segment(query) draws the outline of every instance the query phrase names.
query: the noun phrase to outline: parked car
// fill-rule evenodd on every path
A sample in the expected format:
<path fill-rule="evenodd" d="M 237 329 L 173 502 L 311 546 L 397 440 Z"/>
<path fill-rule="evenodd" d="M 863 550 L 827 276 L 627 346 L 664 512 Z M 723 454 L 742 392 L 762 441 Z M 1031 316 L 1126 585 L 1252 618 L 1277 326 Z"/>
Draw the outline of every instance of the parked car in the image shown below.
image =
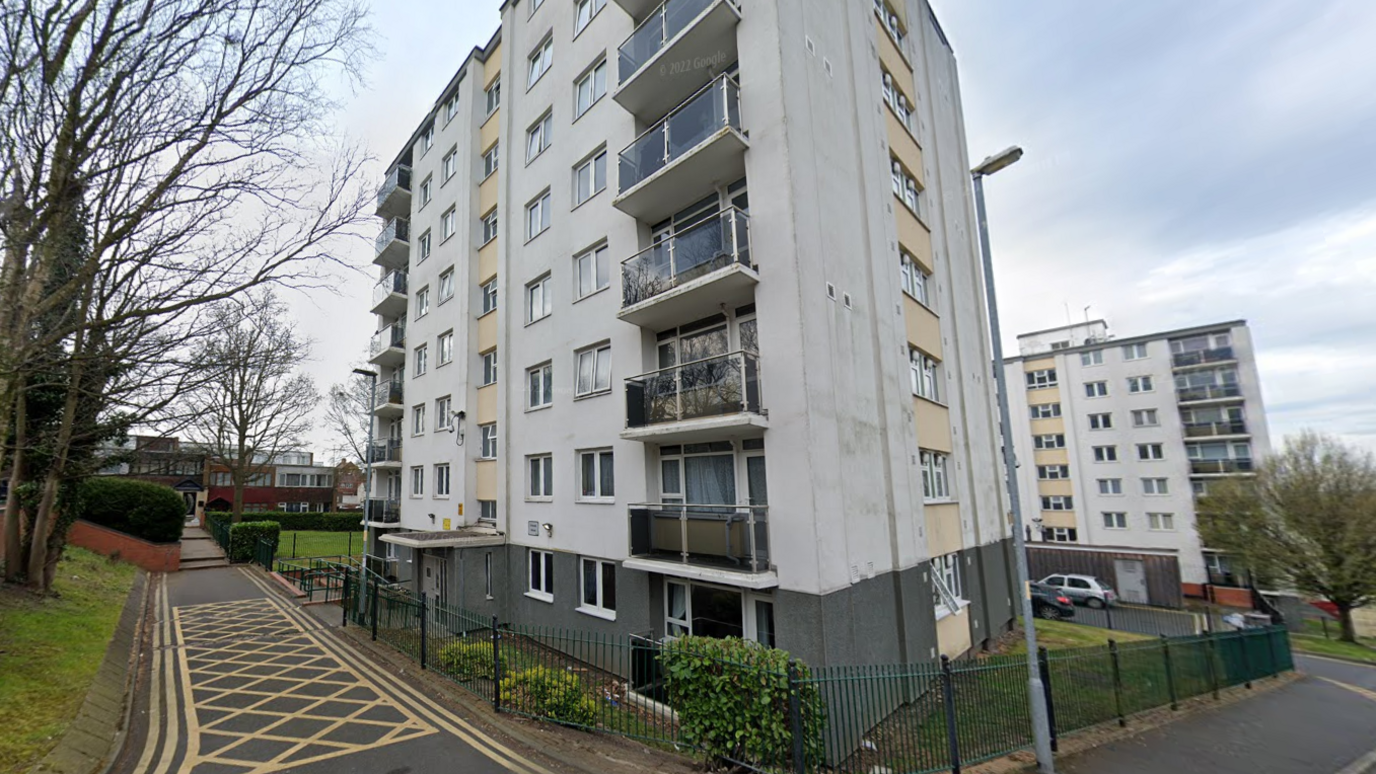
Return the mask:
<path fill-rule="evenodd" d="M 1030 588 L 1033 613 L 1036 617 L 1049 620 L 1057 620 L 1073 617 L 1075 613 L 1075 609 L 1070 599 L 1055 588 L 1037 583 L 1031 583 Z"/>
<path fill-rule="evenodd" d="M 1054 574 L 1042 579 L 1040 583 L 1057 589 L 1073 602 L 1095 608 L 1101 608 L 1116 604 L 1118 600 L 1116 592 L 1108 582 L 1093 576 L 1073 574 Z"/>

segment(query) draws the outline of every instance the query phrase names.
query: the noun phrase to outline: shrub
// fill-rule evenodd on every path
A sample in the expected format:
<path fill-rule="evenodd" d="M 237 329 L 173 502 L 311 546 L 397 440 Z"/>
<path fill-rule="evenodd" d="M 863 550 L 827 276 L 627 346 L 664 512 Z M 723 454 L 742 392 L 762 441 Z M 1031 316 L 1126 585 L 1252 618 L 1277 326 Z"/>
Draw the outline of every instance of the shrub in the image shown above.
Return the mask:
<path fill-rule="evenodd" d="M 78 518 L 155 543 L 177 542 L 181 538 L 187 507 L 182 495 L 169 487 L 150 482 L 120 477 L 102 476 L 89 478 L 81 483 L 77 496 L 73 498 Z"/>
<path fill-rule="evenodd" d="M 474 638 L 455 642 L 442 648 L 436 656 L 440 670 L 455 680 L 464 681 L 480 677 L 492 679 L 493 647 L 491 640 Z M 503 674 L 507 673 L 511 660 L 504 648 L 499 654 Z"/>
<path fill-rule="evenodd" d="M 281 531 L 312 531 L 345 532 L 358 531 L 363 517 L 363 512 L 343 513 L 291 513 L 275 512 L 247 512 L 242 515 L 245 520 L 262 521 L 271 521 L 279 524 Z M 221 520 L 228 521 L 232 516 L 226 511 L 207 512 L 207 520 Z"/>
<path fill-rule="evenodd" d="M 710 758 L 743 761 L 781 762 L 791 760 L 793 737 L 789 715 L 788 653 L 737 638 L 687 637 L 668 643 L 661 653 L 669 704 L 677 711 L 682 739 L 700 749 Z M 804 726 L 804 750 L 808 762 L 823 761 L 825 713 L 815 685 L 803 682 L 798 686 Z M 811 672 L 804 666 L 798 665 L 800 681 L 808 679 Z"/>
<path fill-rule="evenodd" d="M 594 726 L 597 716 L 597 704 L 584 690 L 581 681 L 576 675 L 542 666 L 534 666 L 502 679 L 499 686 L 502 705 L 524 713 L 572 725 Z"/>
<path fill-rule="evenodd" d="M 278 540 L 280 529 L 276 522 L 268 521 L 255 521 L 233 524 L 230 529 L 230 541 L 229 558 L 231 562 L 253 560 L 255 549 L 260 539 L 267 539 L 275 544 Z"/>

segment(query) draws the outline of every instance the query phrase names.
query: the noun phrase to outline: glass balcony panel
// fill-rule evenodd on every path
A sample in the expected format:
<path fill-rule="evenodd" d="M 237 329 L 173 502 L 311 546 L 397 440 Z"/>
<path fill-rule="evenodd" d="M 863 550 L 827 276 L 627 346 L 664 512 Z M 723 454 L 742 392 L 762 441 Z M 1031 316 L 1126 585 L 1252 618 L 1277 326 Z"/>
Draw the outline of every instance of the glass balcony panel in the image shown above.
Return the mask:
<path fill-rule="evenodd" d="M 388 439 L 373 444 L 370 450 L 369 461 L 375 463 L 401 462 L 401 449 L 402 443 L 400 439 Z"/>
<path fill-rule="evenodd" d="M 623 263 L 623 307 L 628 307 L 735 263 L 749 267 L 749 219 L 742 211 L 733 208 L 660 242 Z"/>
<path fill-rule="evenodd" d="M 371 498 L 367 503 L 366 517 L 368 521 L 376 523 L 399 523 L 400 509 L 400 503 L 397 499 Z"/>
<path fill-rule="evenodd" d="M 380 254 L 394 241 L 409 242 L 409 221 L 404 218 L 393 218 L 386 225 L 375 241 L 376 251 Z"/>
<path fill-rule="evenodd" d="M 398 271 L 389 273 L 375 285 L 373 293 L 373 303 L 375 307 L 394 293 L 407 294 L 407 273 Z"/>
<path fill-rule="evenodd" d="M 377 385 L 374 394 L 374 407 L 392 404 L 401 404 L 404 399 L 403 383 L 398 380 L 385 380 Z"/>
<path fill-rule="evenodd" d="M 631 506 L 630 511 L 630 553 L 632 557 L 664 560 L 705 567 L 751 572 L 769 571 L 769 555 L 767 506 L 755 505 L 655 503 Z"/>
<path fill-rule="evenodd" d="M 388 197 L 399 191 L 409 192 L 411 185 L 411 169 L 406 166 L 397 165 L 390 170 L 384 182 L 377 192 L 377 208 L 385 207 Z"/>
<path fill-rule="evenodd" d="M 672 111 L 667 116 L 636 139 L 619 156 L 619 191 L 624 193 L 672 162 L 685 155 L 725 126 L 741 129 L 739 107 L 739 88 L 735 80 L 723 74 Z"/>
<path fill-rule="evenodd" d="M 635 427 L 746 412 L 760 413 L 760 399 L 758 356 L 753 353 L 737 352 L 683 364 L 627 380 L 627 427 Z"/>
<path fill-rule="evenodd" d="M 376 333 L 371 341 L 370 355 L 375 356 L 390 348 L 403 348 L 405 341 L 405 330 L 404 325 L 397 323 L 392 323 Z"/>
<path fill-rule="evenodd" d="M 1231 346 L 1213 348 L 1179 353 L 1172 355 L 1172 366 L 1177 367 L 1185 367 L 1210 363 L 1230 361 L 1236 359 L 1235 352 Z"/>

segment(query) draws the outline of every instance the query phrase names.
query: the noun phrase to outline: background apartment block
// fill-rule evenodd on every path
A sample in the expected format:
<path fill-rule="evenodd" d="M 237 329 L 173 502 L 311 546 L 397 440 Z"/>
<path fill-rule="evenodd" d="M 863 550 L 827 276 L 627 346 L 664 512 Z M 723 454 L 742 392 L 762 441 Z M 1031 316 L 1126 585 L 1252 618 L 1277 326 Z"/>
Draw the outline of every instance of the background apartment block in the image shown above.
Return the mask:
<path fill-rule="evenodd" d="M 1195 524 L 1195 501 L 1218 478 L 1251 474 L 1254 460 L 1270 449 L 1251 336 L 1244 320 L 1119 339 L 1110 338 L 1105 321 L 1097 320 L 1018 336 L 1020 356 L 1007 359 L 1013 429 L 1030 540 L 1066 550 L 1051 554 L 1031 548 L 1035 573 L 1092 571 L 1115 583 L 1128 601 L 1172 603 L 1181 595 L 1204 596 L 1208 585 L 1238 586 L 1226 559 L 1202 545 Z M 1076 547 L 1093 547 L 1092 557 Z"/>
<path fill-rule="evenodd" d="M 681 635 L 742 636 L 777 645 L 812 663 L 894 662 L 960 654 L 1004 630 L 1012 619 L 1009 540 L 955 58 L 926 2 L 805 0 L 738 4 L 732 0 L 527 0 L 503 3 L 501 29 L 466 59 L 394 162 L 380 194 L 373 363 L 380 368 L 369 522 L 392 573 L 453 604 L 510 620 L 656 638 Z"/>

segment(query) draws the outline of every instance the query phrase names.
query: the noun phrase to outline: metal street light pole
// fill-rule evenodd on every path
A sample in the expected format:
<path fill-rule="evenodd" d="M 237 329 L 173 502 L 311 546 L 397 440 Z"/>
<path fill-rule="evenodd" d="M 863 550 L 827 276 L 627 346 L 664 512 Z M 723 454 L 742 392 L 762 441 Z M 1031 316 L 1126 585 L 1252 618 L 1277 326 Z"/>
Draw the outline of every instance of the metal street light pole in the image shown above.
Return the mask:
<path fill-rule="evenodd" d="M 363 506 L 365 542 L 363 554 L 364 559 L 363 566 L 367 567 L 367 560 L 372 546 L 370 521 L 371 495 L 371 462 L 373 439 L 373 420 L 372 409 L 375 403 L 378 372 L 369 370 L 357 368 L 352 373 L 369 378 L 369 386 L 368 399 L 366 404 L 367 432 L 367 439 L 364 452 L 365 474 Z"/>
<path fill-rule="evenodd" d="M 1030 594 L 1028 565 L 1017 473 L 1017 464 L 1011 432 L 1008 392 L 1003 358 L 1000 327 L 983 188 L 983 178 L 1015 163 L 1024 154 L 1021 148 L 1014 146 L 986 159 L 971 171 L 975 195 L 986 299 L 992 343 L 993 364 L 999 408 L 1004 461 L 1013 522 L 1012 529 L 1015 553 L 1017 578 L 1022 587 L 1020 598 L 1027 650 L 1029 697 L 1035 753 L 1042 774 L 1054 774 L 1055 768 L 1051 745 L 1051 733 L 1043 685 L 1040 675 L 1034 613 Z"/>

